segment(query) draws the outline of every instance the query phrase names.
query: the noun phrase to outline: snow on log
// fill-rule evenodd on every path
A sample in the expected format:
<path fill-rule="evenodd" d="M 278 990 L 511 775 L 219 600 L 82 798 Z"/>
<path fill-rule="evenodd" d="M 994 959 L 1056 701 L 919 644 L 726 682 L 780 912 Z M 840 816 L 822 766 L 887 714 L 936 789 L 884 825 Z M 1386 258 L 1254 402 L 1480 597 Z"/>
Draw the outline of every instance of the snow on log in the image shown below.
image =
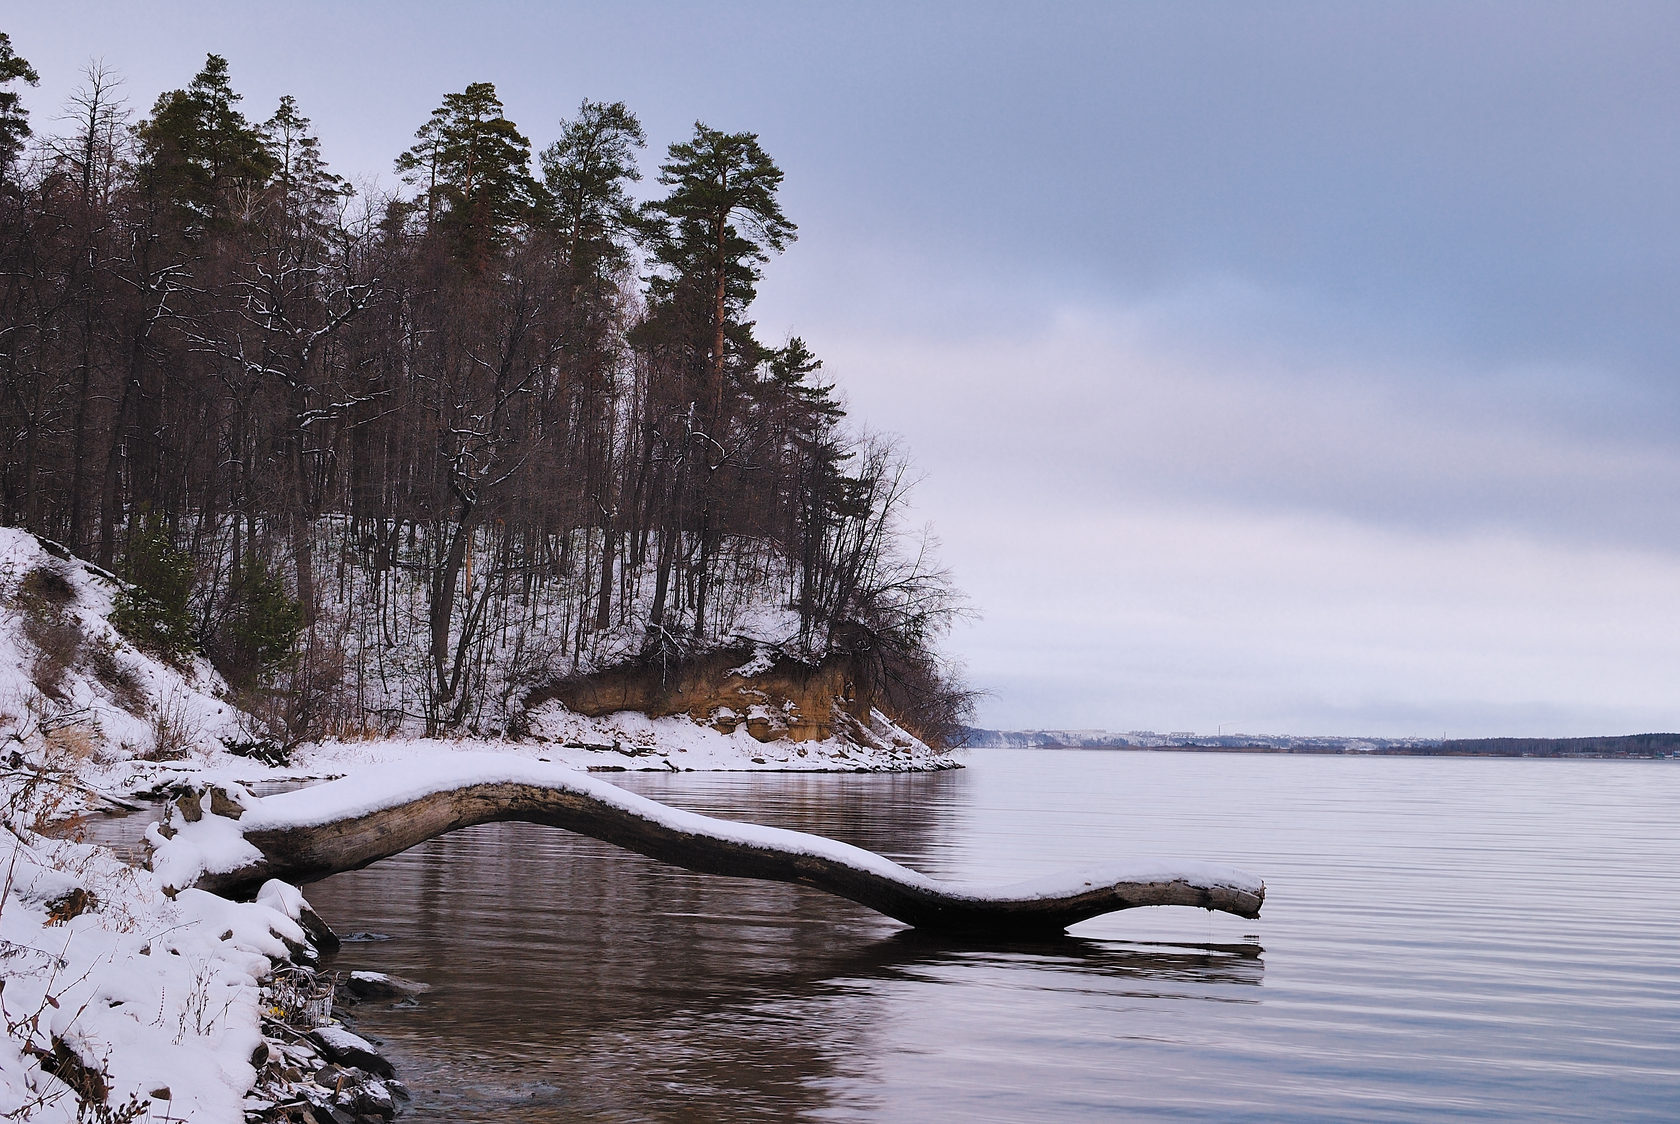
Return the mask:
<path fill-rule="evenodd" d="M 703 816 L 668 807 L 564 766 L 499 755 L 464 754 L 434 763 L 377 766 L 329 783 L 263 798 L 219 790 L 183 804 L 168 826 L 148 828 L 153 867 L 167 886 L 200 888 L 232 898 L 248 897 L 272 877 L 298 885 L 359 868 L 460 828 L 496 821 L 525 821 L 575 831 L 687 869 L 723 875 L 796 883 L 841 896 L 921 929 L 969 933 L 1054 933 L 1089 917 L 1138 906 L 1181 904 L 1256 918 L 1265 895 L 1263 882 L 1235 869 L 1201 863 L 1137 861 L 992 888 L 939 882 L 869 851 L 820 836 Z"/>

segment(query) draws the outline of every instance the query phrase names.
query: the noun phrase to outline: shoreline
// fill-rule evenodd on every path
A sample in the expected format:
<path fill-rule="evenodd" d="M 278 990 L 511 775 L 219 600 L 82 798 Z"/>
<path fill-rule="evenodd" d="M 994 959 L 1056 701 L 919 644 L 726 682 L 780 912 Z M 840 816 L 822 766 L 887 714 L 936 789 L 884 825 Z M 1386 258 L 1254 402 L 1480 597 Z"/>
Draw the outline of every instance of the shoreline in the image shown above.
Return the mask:
<path fill-rule="evenodd" d="M 1036 745 L 1008 746 L 963 746 L 968 753 L 1002 749 L 1101 752 L 1208 753 L 1299 755 L 1366 757 L 1437 757 L 1464 759 L 1516 760 L 1576 760 L 1647 761 L 1680 760 L 1680 753 L 1591 753 L 1477 752 L 1460 750 L 1393 747 L 1364 749 L 1316 746 L 1217 745 L 1213 746 L 1189 745 L 1159 746 L 1124 745 L 1091 745 L 1047 743 Z"/>

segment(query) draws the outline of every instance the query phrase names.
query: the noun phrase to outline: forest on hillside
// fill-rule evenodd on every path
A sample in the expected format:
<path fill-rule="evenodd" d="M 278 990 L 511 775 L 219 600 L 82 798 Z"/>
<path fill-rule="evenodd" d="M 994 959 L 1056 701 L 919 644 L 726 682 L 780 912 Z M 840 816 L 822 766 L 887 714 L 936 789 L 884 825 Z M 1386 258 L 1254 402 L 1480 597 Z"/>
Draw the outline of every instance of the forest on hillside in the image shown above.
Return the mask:
<path fill-rule="evenodd" d="M 402 189 L 358 192 L 330 168 L 296 99 L 249 116 L 221 56 L 139 113 L 113 72 L 93 64 L 51 132 L 34 129 L 19 91 L 39 77 L 3 32 L 0 36 L 0 520 L 59 542 L 133 583 L 118 603 L 119 625 L 163 655 L 205 654 L 282 740 L 397 728 L 517 734 L 522 696 L 543 682 L 629 661 L 679 662 L 705 650 L 762 641 L 799 660 L 867 651 L 878 694 L 898 718 L 935 744 L 959 728 L 970 697 L 936 645 L 961 603 L 925 537 L 902 524 L 910 471 L 892 442 L 858 432 L 802 340 L 760 341 L 749 315 L 764 264 L 797 236 L 777 197 L 783 174 L 753 134 L 696 125 L 640 188 L 644 129 L 626 105 L 585 101 L 538 152 L 484 81 L 443 97 L 392 164 Z"/>

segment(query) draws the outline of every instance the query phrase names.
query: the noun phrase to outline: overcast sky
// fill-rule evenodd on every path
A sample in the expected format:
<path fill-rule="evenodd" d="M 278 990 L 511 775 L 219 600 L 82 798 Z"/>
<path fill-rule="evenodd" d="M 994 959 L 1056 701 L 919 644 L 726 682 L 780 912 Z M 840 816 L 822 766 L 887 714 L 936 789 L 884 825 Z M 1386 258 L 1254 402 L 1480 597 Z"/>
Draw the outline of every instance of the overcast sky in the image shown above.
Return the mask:
<path fill-rule="evenodd" d="M 649 128 L 648 170 L 695 122 L 756 133 L 787 174 L 783 201 L 801 236 L 769 271 L 756 312 L 762 338 L 806 337 L 865 425 L 902 435 L 925 475 L 916 506 L 981 616 L 952 635 L 993 726 L 1458 736 L 1623 733 L 1680 728 L 1680 6 L 1671 3 L 1145 4 L 561 4 L 93 4 L 12 6 L 0 24 L 44 79 L 27 97 L 43 132 L 93 56 L 120 70 L 136 109 L 191 79 L 208 50 L 223 54 L 254 118 L 293 92 L 341 173 L 391 180 L 389 164 L 444 94 L 487 79 L 540 148 L 583 98 L 627 101 Z"/>

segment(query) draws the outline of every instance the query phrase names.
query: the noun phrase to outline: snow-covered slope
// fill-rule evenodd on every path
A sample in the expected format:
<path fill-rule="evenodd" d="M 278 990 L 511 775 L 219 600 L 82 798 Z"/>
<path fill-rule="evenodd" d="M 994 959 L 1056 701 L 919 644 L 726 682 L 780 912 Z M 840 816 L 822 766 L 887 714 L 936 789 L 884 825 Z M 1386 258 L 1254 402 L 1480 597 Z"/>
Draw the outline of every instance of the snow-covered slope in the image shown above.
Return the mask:
<path fill-rule="evenodd" d="M 204 763 L 251 734 L 248 718 L 230 701 L 225 683 L 202 658 L 176 666 L 140 651 L 110 624 L 111 611 L 122 584 L 109 574 L 15 528 L 0 528 L 0 746 L 77 772 L 92 782 L 122 781 L 125 788 L 148 787 L 150 779 Z"/>
<path fill-rule="evenodd" d="M 728 734 L 681 716 L 655 719 L 629 711 L 590 719 L 551 701 L 530 716 L 528 735 L 519 741 L 409 738 L 333 741 L 297 747 L 287 767 L 276 767 L 233 753 L 265 737 L 260 722 L 239 708 L 222 678 L 201 657 L 176 666 L 138 649 L 112 626 L 110 617 L 121 583 L 110 574 L 16 528 L 0 528 L 0 752 L 19 751 L 31 760 L 72 771 L 89 787 L 110 794 L 159 791 L 215 780 L 252 781 L 337 774 L 360 764 L 486 747 L 591 769 L 675 770 L 893 771 L 952 767 L 955 761 L 932 750 L 878 713 L 849 738 L 759 743 L 743 727 Z"/>

